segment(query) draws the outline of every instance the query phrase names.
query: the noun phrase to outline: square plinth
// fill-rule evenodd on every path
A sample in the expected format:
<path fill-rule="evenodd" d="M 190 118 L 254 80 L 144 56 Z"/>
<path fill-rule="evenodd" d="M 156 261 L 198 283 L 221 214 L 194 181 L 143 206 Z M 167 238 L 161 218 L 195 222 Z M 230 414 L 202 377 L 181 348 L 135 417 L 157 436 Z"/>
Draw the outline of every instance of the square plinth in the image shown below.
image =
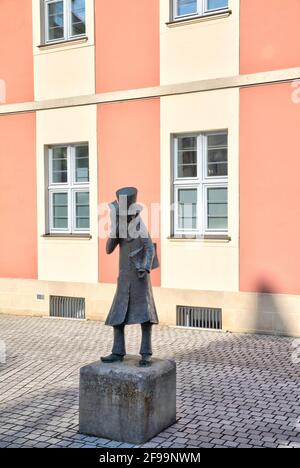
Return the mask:
<path fill-rule="evenodd" d="M 137 366 L 141 357 L 133 356 L 127 356 L 122 363 L 105 364 L 99 361 L 81 368 L 80 373 L 79 426 L 80 433 L 133 444 L 143 444 L 171 425 L 176 422 L 176 365 L 174 361 L 153 359 L 152 366 L 143 368 Z"/>

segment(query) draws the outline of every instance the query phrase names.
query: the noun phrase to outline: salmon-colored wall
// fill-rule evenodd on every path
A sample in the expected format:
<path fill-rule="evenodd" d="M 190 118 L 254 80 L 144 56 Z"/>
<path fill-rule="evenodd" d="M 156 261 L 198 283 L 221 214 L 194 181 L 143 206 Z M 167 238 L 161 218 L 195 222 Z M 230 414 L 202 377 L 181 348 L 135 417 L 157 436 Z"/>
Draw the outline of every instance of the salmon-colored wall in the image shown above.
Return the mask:
<path fill-rule="evenodd" d="M 32 0 L 1 0 L 0 5 L 1 14 L 0 15 L 0 80 L 4 80 L 6 85 L 6 103 L 11 103 L 31 101 L 34 99 L 33 74 L 33 58 L 32 35 Z"/>
<path fill-rule="evenodd" d="M 115 192 L 120 188 L 126 186 L 135 186 L 139 189 L 138 201 L 146 206 L 150 213 L 151 203 L 160 203 L 160 99 L 152 99 L 120 103 L 98 105 L 98 163 L 99 203 L 108 203 L 116 199 Z M 115 283 L 118 275 L 118 251 L 109 256 L 105 252 L 106 239 L 99 239 L 99 281 L 107 283 Z M 152 281 L 154 285 L 160 285 L 160 269 L 152 271 Z M 153 237 L 154 241 L 158 243 L 158 252 L 160 252 L 159 231 L 157 238 Z"/>
<path fill-rule="evenodd" d="M 95 5 L 96 51 L 96 89 L 98 93 L 117 90 L 130 89 L 159 85 L 160 77 L 159 65 L 160 61 L 159 42 L 160 35 L 159 28 L 159 0 L 132 0 L 128 1 L 120 0 L 109 1 L 105 0 L 96 0 Z"/>
<path fill-rule="evenodd" d="M 19 114 L 21 115 L 0 116 L 0 240 L 0 277 L 7 278 L 37 279 L 37 223 L 36 200 L 36 169 L 35 146 L 35 114 Z"/>
<path fill-rule="evenodd" d="M 300 122 L 300 99 L 294 103 L 292 99 L 293 89 L 290 84 L 280 84 L 241 90 L 241 131 L 240 162 L 241 166 L 240 181 L 240 285 L 241 291 L 258 291 L 296 294 L 300 294 L 300 244 L 299 240 L 300 220 L 300 192 L 299 188 L 300 154 L 299 128 Z"/>
<path fill-rule="evenodd" d="M 241 64 L 240 65 L 242 74 L 279 69 L 290 68 L 299 66 L 300 48 L 299 20 L 300 16 L 300 0 L 241 0 L 240 17 Z"/>

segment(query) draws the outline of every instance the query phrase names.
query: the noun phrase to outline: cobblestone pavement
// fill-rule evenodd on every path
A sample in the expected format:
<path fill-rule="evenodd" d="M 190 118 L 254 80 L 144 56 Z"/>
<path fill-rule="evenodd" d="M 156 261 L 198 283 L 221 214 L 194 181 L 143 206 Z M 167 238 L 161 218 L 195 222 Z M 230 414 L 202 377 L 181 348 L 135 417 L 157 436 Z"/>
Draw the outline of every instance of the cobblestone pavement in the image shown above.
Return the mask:
<path fill-rule="evenodd" d="M 170 357 L 176 360 L 178 367 L 178 386 L 177 390 L 178 422 L 143 447 L 300 447 L 300 417 L 299 364 L 292 363 L 293 339 L 266 336 L 225 334 L 163 327 L 154 327 L 154 347 L 157 357 Z M 10 317 L 1 315 L 0 320 L 0 340 L 4 340 L 7 350 L 6 364 L 0 364 L 0 447 L 76 447 L 80 448 L 105 447 L 130 447 L 130 445 L 78 434 L 78 396 L 79 368 L 83 365 L 98 360 L 100 356 L 110 351 L 112 333 L 111 329 L 98 322 L 70 321 L 40 318 Z M 127 327 L 128 353 L 136 354 L 139 346 L 140 330 L 138 326 Z"/>

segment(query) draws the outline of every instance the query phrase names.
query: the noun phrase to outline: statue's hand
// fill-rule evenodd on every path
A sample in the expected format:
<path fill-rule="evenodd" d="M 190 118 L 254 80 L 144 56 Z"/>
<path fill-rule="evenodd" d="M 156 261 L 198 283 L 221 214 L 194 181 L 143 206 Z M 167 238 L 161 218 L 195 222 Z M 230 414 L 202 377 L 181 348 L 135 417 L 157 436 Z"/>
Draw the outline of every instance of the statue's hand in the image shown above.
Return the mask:
<path fill-rule="evenodd" d="M 147 271 L 144 269 L 139 269 L 137 275 L 138 273 L 138 278 L 141 279 L 142 279 L 147 275 Z"/>

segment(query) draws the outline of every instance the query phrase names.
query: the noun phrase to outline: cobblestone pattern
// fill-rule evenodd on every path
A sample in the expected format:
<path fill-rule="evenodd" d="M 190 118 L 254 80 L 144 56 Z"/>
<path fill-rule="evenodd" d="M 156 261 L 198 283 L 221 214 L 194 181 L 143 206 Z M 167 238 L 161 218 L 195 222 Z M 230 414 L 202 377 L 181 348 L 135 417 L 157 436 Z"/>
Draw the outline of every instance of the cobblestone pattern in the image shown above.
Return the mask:
<path fill-rule="evenodd" d="M 292 363 L 293 339 L 267 336 L 222 334 L 164 327 L 154 327 L 154 350 L 157 357 L 175 359 L 178 365 L 177 410 L 178 422 L 147 443 L 144 447 L 169 447 L 173 448 L 208 447 L 222 448 L 227 447 L 300 447 L 300 419 L 299 364 Z M 38 318 L 0 316 L 0 339 L 5 341 L 7 352 L 6 364 L 0 364 L 0 447 L 73 447 L 84 448 L 107 447 L 133 447 L 121 443 L 78 434 L 78 398 L 79 368 L 110 352 L 112 330 L 101 323 Z M 140 330 L 138 326 L 127 327 L 127 353 L 136 354 L 139 348 Z"/>

